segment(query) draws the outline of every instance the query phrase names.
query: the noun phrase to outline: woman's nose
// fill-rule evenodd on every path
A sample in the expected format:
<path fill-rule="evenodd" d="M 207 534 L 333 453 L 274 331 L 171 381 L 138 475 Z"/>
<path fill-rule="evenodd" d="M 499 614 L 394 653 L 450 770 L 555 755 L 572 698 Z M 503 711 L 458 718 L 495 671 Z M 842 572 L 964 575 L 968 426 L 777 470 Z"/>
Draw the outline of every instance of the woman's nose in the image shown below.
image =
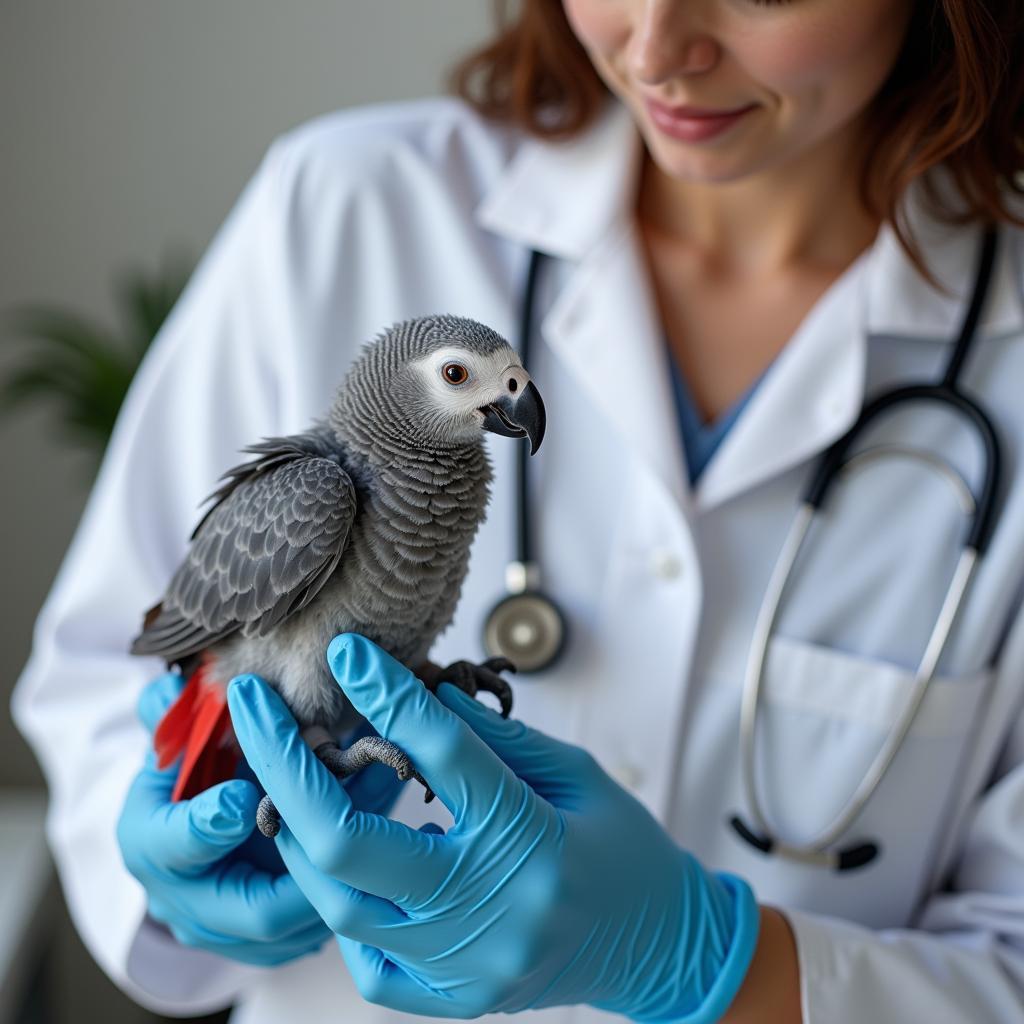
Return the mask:
<path fill-rule="evenodd" d="M 719 46 L 704 24 L 700 12 L 703 5 L 693 0 L 637 0 L 634 4 L 635 16 L 627 57 L 632 72 L 638 81 L 653 85 L 679 75 L 698 74 L 710 70 L 718 60 Z"/>

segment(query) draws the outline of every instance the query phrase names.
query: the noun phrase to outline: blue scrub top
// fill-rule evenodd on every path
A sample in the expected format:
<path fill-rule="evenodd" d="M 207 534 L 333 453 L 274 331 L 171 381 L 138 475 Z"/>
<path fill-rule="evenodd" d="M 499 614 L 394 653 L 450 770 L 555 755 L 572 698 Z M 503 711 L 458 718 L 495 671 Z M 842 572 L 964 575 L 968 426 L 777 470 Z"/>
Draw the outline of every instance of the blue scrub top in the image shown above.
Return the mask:
<path fill-rule="evenodd" d="M 695 485 L 701 473 L 740 415 L 759 385 L 767 370 L 751 386 L 732 406 L 711 422 L 704 422 L 697 410 L 695 403 L 683 374 L 666 346 L 666 357 L 669 363 L 678 422 L 685 452 L 689 477 L 691 486 Z"/>

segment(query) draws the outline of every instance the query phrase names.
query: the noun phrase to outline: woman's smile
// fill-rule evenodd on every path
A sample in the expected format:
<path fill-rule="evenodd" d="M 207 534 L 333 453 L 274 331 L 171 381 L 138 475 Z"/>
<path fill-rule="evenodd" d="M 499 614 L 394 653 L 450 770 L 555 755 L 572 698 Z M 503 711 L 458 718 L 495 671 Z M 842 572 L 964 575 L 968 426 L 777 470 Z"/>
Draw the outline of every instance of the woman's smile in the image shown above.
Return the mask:
<path fill-rule="evenodd" d="M 715 111 L 689 107 L 670 107 L 652 100 L 645 100 L 645 107 L 652 124 L 660 131 L 671 138 L 686 142 L 700 142 L 717 137 L 737 124 L 758 107 L 756 103 L 732 110 Z"/>

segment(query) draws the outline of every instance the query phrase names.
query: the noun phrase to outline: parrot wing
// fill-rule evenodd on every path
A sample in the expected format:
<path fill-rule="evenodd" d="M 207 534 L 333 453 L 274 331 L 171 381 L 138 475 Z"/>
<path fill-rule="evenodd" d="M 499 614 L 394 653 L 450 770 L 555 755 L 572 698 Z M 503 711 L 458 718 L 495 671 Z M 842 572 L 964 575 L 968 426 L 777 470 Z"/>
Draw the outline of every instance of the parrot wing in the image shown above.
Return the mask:
<path fill-rule="evenodd" d="M 337 566 L 348 541 L 357 506 L 355 484 L 336 460 L 287 438 L 271 439 L 247 449 L 263 456 L 225 473 L 226 483 L 210 497 L 217 500 L 195 528 L 188 554 L 172 579 L 163 601 L 148 613 L 143 631 L 132 644 L 132 653 L 160 656 L 172 664 L 239 630 L 248 635 L 264 635 L 285 618 L 305 606 L 317 595 Z"/>

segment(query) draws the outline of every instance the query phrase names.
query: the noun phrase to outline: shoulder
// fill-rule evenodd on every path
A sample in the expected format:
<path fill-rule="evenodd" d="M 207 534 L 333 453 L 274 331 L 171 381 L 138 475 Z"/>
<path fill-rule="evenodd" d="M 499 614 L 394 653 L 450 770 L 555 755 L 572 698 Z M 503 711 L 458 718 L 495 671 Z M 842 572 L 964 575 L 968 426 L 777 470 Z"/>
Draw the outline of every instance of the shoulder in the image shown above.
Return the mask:
<path fill-rule="evenodd" d="M 517 130 L 488 121 L 461 100 L 445 97 L 413 101 L 370 105 L 329 113 L 306 122 L 275 139 L 267 154 L 278 189 L 294 199 L 320 200 L 359 193 L 413 193 L 433 190 L 458 191 L 464 195 L 480 196 L 506 165 L 523 136 Z"/>

